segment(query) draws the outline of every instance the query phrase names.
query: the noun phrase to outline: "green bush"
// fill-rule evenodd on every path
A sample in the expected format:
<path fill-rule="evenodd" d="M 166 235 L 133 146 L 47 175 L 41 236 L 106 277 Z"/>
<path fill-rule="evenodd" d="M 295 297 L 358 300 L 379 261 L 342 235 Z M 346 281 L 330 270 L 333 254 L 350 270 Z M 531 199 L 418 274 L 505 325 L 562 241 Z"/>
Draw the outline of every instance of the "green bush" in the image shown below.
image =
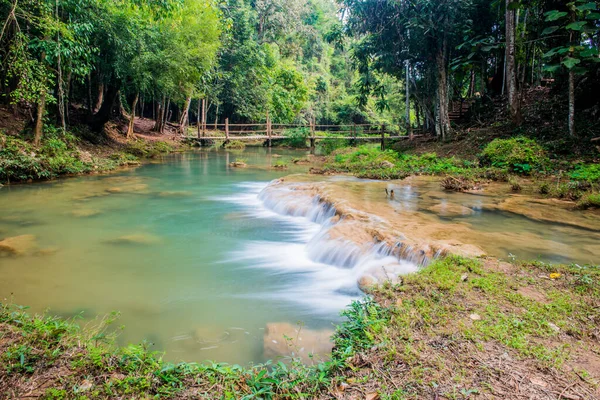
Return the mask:
<path fill-rule="evenodd" d="M 517 174 L 528 175 L 536 169 L 543 169 L 548 165 L 549 161 L 545 150 L 533 140 L 523 137 L 518 137 L 509 139 L 496 139 L 487 145 L 481 154 L 481 158 L 482 164 L 509 170 Z"/>
<path fill-rule="evenodd" d="M 348 147 L 350 145 L 350 141 L 345 139 L 327 139 L 319 141 L 317 145 L 319 153 L 324 155 L 328 155 L 332 154 L 336 150 Z"/>
<path fill-rule="evenodd" d="M 237 140 L 233 140 L 224 144 L 223 146 L 225 149 L 234 150 L 244 150 L 246 146 L 244 142 Z"/>
<path fill-rule="evenodd" d="M 305 127 L 302 128 L 288 129 L 284 131 L 283 135 L 287 137 L 283 140 L 283 144 L 291 147 L 302 148 L 306 147 L 306 143 L 309 135 L 309 129 Z"/>
<path fill-rule="evenodd" d="M 600 182 L 600 164 L 579 164 L 569 175 L 571 179 L 579 181 Z"/>
<path fill-rule="evenodd" d="M 591 193 L 584 195 L 578 203 L 578 206 L 583 209 L 592 208 L 600 208 L 600 193 Z"/>

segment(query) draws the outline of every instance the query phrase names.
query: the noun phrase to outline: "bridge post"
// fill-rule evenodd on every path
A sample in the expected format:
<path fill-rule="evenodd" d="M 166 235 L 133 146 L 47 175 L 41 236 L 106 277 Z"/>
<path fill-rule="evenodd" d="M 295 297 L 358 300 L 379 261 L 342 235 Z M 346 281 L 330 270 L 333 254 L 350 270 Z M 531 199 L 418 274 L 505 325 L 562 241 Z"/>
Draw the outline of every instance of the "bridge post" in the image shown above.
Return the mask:
<path fill-rule="evenodd" d="M 315 148 L 315 126 L 316 122 L 314 118 L 315 117 L 312 117 L 310 123 L 310 129 L 311 133 L 310 142 L 310 148 L 313 149 Z"/>
<path fill-rule="evenodd" d="M 385 125 L 382 125 L 381 128 L 381 150 L 384 151 L 385 149 Z"/>
<path fill-rule="evenodd" d="M 225 121 L 225 131 L 226 139 L 225 143 L 229 143 L 230 140 L 229 135 L 229 118 L 226 118 Z"/>
<path fill-rule="evenodd" d="M 269 148 L 272 147 L 271 130 L 271 122 L 268 110 L 267 113 L 267 118 L 266 127 L 268 138 L 268 146 Z"/>
<path fill-rule="evenodd" d="M 202 100 L 202 136 L 204 137 L 206 134 L 206 100 L 204 97 Z"/>

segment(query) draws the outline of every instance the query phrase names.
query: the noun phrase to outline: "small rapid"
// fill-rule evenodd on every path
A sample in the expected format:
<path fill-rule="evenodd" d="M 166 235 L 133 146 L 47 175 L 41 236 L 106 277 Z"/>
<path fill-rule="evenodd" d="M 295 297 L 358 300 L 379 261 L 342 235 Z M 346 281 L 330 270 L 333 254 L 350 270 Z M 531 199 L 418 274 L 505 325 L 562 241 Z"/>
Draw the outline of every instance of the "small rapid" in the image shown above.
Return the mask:
<path fill-rule="evenodd" d="M 319 312 L 328 313 L 337 312 L 362 295 L 359 283 L 366 276 L 381 280 L 394 280 L 399 275 L 417 271 L 418 263 L 397 258 L 395 250 L 386 243 L 366 243 L 360 245 L 344 238 L 332 237 L 330 230 L 342 221 L 335 207 L 307 191 L 295 190 L 283 185 L 277 185 L 273 183 L 244 183 L 239 185 L 240 191 L 234 196 L 222 197 L 217 200 L 232 202 L 242 206 L 251 217 L 280 221 L 287 228 L 282 230 L 281 241 L 250 240 L 245 243 L 241 249 L 232 251 L 230 261 L 245 262 L 248 268 L 257 268 L 269 270 L 275 278 L 279 275 L 294 275 L 293 284 L 285 284 L 280 290 L 266 295 L 279 300 L 296 302 Z"/>

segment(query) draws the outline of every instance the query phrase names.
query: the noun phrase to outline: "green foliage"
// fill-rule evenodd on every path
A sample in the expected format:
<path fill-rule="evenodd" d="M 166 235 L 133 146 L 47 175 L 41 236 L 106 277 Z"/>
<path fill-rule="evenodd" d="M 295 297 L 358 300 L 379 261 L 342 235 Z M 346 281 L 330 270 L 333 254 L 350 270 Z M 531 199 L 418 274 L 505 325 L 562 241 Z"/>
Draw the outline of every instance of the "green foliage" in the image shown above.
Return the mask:
<path fill-rule="evenodd" d="M 509 139 L 496 139 L 487 145 L 481 154 L 482 163 L 503 169 L 505 168 L 515 173 L 525 175 L 529 175 L 536 170 L 545 168 L 548 165 L 549 161 L 545 150 L 533 140 L 523 137 L 517 137 Z"/>
<path fill-rule="evenodd" d="M 284 145 L 297 148 L 304 148 L 307 146 L 307 142 L 309 134 L 309 129 L 305 127 L 303 128 L 288 129 L 284 131 L 284 135 L 286 138 L 283 142 Z"/>
<path fill-rule="evenodd" d="M 545 12 L 545 21 L 550 24 L 541 34 L 546 35 L 561 33 L 569 36 L 569 40 L 558 46 L 552 48 L 544 54 L 545 58 L 556 61 L 560 64 L 547 65 L 546 70 L 555 71 L 559 69 L 561 65 L 578 73 L 586 73 L 589 68 L 599 62 L 598 51 L 591 40 L 598 31 L 599 9 L 597 3 L 586 0 L 574 0 L 565 4 L 568 11 L 552 10 Z"/>
<path fill-rule="evenodd" d="M 600 193 L 590 193 L 583 195 L 583 197 L 579 200 L 578 204 L 578 207 L 583 209 L 592 208 L 600 208 Z"/>
<path fill-rule="evenodd" d="M 159 141 L 153 141 L 136 140 L 128 142 L 128 143 L 124 151 L 128 154 L 136 157 L 143 158 L 155 158 L 161 155 L 169 153 L 173 150 L 172 146 L 165 142 Z"/>
<path fill-rule="evenodd" d="M 225 149 L 234 150 L 241 150 L 245 149 L 246 144 L 242 141 L 237 140 L 233 140 L 224 144 L 223 146 Z"/>
<path fill-rule="evenodd" d="M 600 164 L 595 163 L 593 164 L 578 164 L 573 171 L 570 172 L 569 177 L 574 180 L 582 181 L 595 182 L 600 182 Z"/>
<path fill-rule="evenodd" d="M 349 148 L 341 149 L 333 152 L 325 166 L 329 171 L 348 172 L 355 174 L 359 177 L 377 179 L 400 179 L 412 174 L 429 174 L 433 175 L 444 174 L 470 174 L 476 165 L 470 162 L 453 158 L 442 158 L 433 153 L 428 153 L 420 155 L 399 154 L 392 150 L 381 151 L 378 147 L 364 145 L 355 149 Z"/>

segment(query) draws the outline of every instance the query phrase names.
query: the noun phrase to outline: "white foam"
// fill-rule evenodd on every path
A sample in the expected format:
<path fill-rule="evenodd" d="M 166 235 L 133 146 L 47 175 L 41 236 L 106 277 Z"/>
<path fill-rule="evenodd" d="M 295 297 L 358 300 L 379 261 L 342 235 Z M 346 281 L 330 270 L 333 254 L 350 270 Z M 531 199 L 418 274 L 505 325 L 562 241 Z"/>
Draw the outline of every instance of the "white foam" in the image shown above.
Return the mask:
<path fill-rule="evenodd" d="M 284 186 L 264 183 L 245 183 L 239 185 L 235 195 L 215 197 L 214 200 L 229 202 L 241 206 L 248 215 L 255 218 L 265 218 L 287 222 L 292 229 L 284 232 L 293 238 L 294 242 L 278 241 L 248 241 L 242 244 L 241 249 L 231 253 L 229 261 L 242 262 L 249 268 L 258 268 L 266 270 L 275 275 L 290 275 L 290 283 L 273 292 L 256 294 L 255 296 L 296 302 L 308 307 L 314 312 L 330 313 L 338 311 L 362 295 L 358 287 L 357 280 L 370 268 L 384 267 L 393 274 L 408 273 L 416 270 L 417 266 L 411 262 L 400 260 L 391 255 L 391 250 L 383 244 L 373 246 L 369 248 L 361 248 L 349 241 L 329 239 L 328 231 L 337 212 L 332 206 L 324 203 L 317 197 L 312 197 L 300 191 L 293 191 Z"/>

